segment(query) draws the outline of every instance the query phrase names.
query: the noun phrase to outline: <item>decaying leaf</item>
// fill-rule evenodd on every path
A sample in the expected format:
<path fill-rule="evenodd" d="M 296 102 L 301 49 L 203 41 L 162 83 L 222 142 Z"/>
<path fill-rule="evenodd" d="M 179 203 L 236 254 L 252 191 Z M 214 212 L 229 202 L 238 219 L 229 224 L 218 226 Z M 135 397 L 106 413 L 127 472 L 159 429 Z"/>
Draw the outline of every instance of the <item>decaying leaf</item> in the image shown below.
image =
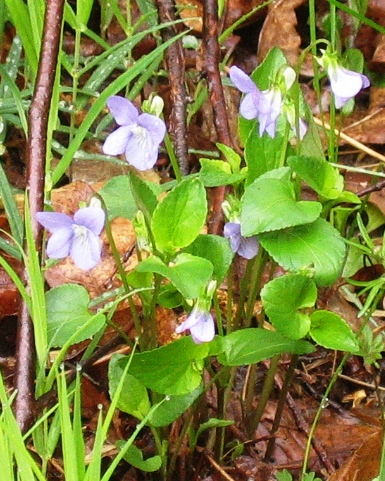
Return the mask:
<path fill-rule="evenodd" d="M 269 5 L 269 10 L 261 31 L 258 52 L 258 60 L 262 61 L 272 47 L 277 46 L 281 48 L 289 63 L 294 66 L 297 65 L 298 58 L 300 53 L 301 38 L 296 29 L 297 23 L 297 17 L 295 11 L 296 8 L 305 3 L 305 0 L 279 0 L 278 2 L 274 2 Z"/>

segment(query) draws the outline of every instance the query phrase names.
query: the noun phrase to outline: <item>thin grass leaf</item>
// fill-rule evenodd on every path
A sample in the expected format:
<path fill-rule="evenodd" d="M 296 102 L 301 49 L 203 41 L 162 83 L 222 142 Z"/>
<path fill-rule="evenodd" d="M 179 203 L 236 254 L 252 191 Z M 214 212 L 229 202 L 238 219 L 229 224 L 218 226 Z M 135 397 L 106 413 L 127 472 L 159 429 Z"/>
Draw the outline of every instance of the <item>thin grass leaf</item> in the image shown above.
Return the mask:
<path fill-rule="evenodd" d="M 88 466 L 84 479 L 84 481 L 92 481 L 100 479 L 101 471 L 102 449 L 104 444 L 103 429 L 103 424 L 102 409 L 100 409 L 98 417 L 97 427 L 95 433 L 94 439 L 94 443 L 91 460 Z"/>
<path fill-rule="evenodd" d="M 76 445 L 73 432 L 70 414 L 71 410 L 71 401 L 73 393 L 68 392 L 64 368 L 57 377 L 59 408 L 61 427 L 61 441 L 64 470 L 66 479 L 66 481 L 83 481 L 78 477 L 77 464 L 77 460 Z"/>
<path fill-rule="evenodd" d="M 40 267 L 39 256 L 35 244 L 32 232 L 31 221 L 28 196 L 25 196 L 25 236 L 29 257 L 24 256 L 24 261 L 30 282 L 31 309 L 30 312 L 33 322 L 36 351 L 38 362 L 38 371 L 44 372 L 45 368 L 47 344 L 47 326 L 46 309 L 44 285 L 45 283 L 43 274 Z M 39 388 L 39 384 L 37 384 L 37 394 L 40 395 Z"/>
<path fill-rule="evenodd" d="M 7 178 L 3 169 L 2 165 L 0 163 L 0 194 L 7 217 L 8 222 L 10 227 L 12 236 L 18 244 L 22 244 L 23 240 L 23 221 L 18 209 L 16 202 L 13 196 L 12 191 Z"/>
<path fill-rule="evenodd" d="M 36 464 L 25 445 L 22 435 L 11 408 L 10 401 L 7 397 L 2 377 L 0 372 L 0 399 L 2 406 L 2 426 L 4 435 L 7 439 L 15 459 L 15 463 L 18 473 L 18 481 L 46 481 L 46 479 Z M 11 477 L 10 481 L 15 478 Z"/>
<path fill-rule="evenodd" d="M 34 42 L 35 50 L 38 54 L 38 58 L 39 56 L 41 47 L 41 43 L 44 21 L 46 2 L 45 0 L 27 0 L 28 6 L 28 10 L 32 31 L 33 36 L 32 37 Z"/>
<path fill-rule="evenodd" d="M 23 299 L 26 303 L 29 309 L 31 308 L 30 299 L 30 298 L 27 292 L 23 283 L 18 276 L 18 275 L 9 263 L 1 256 L 0 257 L 0 265 L 5 271 L 9 276 L 23 298 Z"/>
<path fill-rule="evenodd" d="M 40 49 L 36 49 L 31 22 L 28 6 L 21 0 L 4 0 L 10 17 L 13 24 L 21 39 L 27 61 L 32 71 L 34 77 L 36 77 L 38 66 L 38 60 Z"/>
<path fill-rule="evenodd" d="M 82 419 L 81 389 L 80 372 L 77 368 L 76 376 L 74 397 L 73 418 L 73 435 L 76 453 L 76 457 L 77 473 L 80 480 L 83 480 L 85 475 L 85 448 L 83 436 Z M 97 478 L 93 478 L 96 480 Z"/>
<path fill-rule="evenodd" d="M 0 250 L 4 251 L 6 253 L 10 256 L 20 261 L 22 257 L 20 251 L 14 244 L 7 240 L 1 237 L 0 238 Z"/>
<path fill-rule="evenodd" d="M 14 81 L 17 75 L 20 62 L 21 58 L 22 48 L 22 44 L 19 36 L 17 34 L 13 39 L 11 47 L 7 56 L 4 68 L 8 75 L 8 77 Z M 11 95 L 10 89 L 6 82 L 4 78 L 3 78 L 0 84 L 0 98 L 4 98 Z"/>
<path fill-rule="evenodd" d="M 141 430 L 147 423 L 152 416 L 155 411 L 165 402 L 167 402 L 167 398 L 164 399 L 152 407 L 148 413 L 140 423 L 136 427 L 134 432 L 126 442 L 124 446 L 123 446 L 118 454 L 114 459 L 106 472 L 100 481 L 108 481 L 114 472 L 119 463 L 124 457 L 126 453 L 135 440 Z"/>
<path fill-rule="evenodd" d="M 12 93 L 13 97 L 23 130 L 26 137 L 28 136 L 28 125 L 26 116 L 25 111 L 26 106 L 21 94 L 14 81 L 9 75 L 8 73 L 2 65 L 0 65 L 0 75 L 3 80 L 2 80 L 8 87 Z M 0 111 L 5 107 L 5 103 L 2 103 Z"/>

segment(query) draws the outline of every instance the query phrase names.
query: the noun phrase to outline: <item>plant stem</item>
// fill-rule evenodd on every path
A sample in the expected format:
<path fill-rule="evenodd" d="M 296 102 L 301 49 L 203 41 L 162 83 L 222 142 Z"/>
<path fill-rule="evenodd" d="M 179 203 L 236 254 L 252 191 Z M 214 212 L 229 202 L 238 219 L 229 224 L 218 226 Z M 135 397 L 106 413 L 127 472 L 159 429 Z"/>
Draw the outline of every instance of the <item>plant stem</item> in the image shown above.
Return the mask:
<path fill-rule="evenodd" d="M 274 378 L 276 374 L 280 357 L 280 355 L 276 355 L 271 358 L 269 369 L 268 369 L 261 394 L 259 398 L 257 409 L 253 411 L 251 403 L 254 392 L 254 387 L 255 383 L 249 385 L 249 400 L 246 415 L 246 429 L 250 437 L 253 437 L 264 412 L 274 386 Z M 257 365 L 252 366 L 256 372 Z M 253 375 L 249 378 L 252 379 Z"/>

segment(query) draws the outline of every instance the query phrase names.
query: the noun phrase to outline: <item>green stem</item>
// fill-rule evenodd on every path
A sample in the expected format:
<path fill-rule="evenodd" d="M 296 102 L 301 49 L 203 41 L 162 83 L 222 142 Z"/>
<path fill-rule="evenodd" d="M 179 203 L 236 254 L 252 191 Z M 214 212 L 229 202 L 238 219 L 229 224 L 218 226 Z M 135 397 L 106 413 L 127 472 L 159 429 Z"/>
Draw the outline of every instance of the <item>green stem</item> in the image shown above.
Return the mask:
<path fill-rule="evenodd" d="M 307 469 L 309 459 L 313 436 L 319 420 L 322 413 L 328 402 L 328 397 L 334 385 L 342 371 L 343 367 L 347 360 L 350 356 L 350 352 L 344 355 L 344 356 L 341 362 L 335 371 L 331 380 L 323 396 L 316 414 L 311 427 L 307 440 L 304 458 L 302 469 L 302 474 L 301 479 L 304 479 Z"/>
<path fill-rule="evenodd" d="M 251 277 L 249 290 L 250 294 L 248 300 L 244 324 L 245 327 L 250 327 L 252 318 L 254 311 L 255 301 L 260 291 L 261 287 L 261 280 L 265 267 L 267 260 L 264 249 L 260 247 L 256 260 L 255 264 L 253 266 Z"/>
<path fill-rule="evenodd" d="M 175 152 L 170 137 L 168 133 L 166 133 L 164 141 L 167 153 L 169 157 L 172 167 L 174 171 L 175 177 L 179 184 L 182 180 L 182 176 Z"/>
<path fill-rule="evenodd" d="M 292 355 L 291 361 L 285 379 L 284 383 L 281 390 L 277 407 L 272 427 L 270 433 L 270 438 L 268 442 L 265 457 L 266 462 L 269 462 L 270 458 L 273 456 L 275 443 L 275 437 L 274 435 L 277 431 L 279 427 L 283 412 L 284 407 L 286 402 L 286 397 L 292 380 L 294 375 L 295 370 L 298 360 L 298 355 Z"/>
<path fill-rule="evenodd" d="M 240 296 L 238 304 L 237 310 L 234 321 L 234 330 L 240 329 L 241 325 L 241 321 L 245 313 L 244 308 L 245 304 L 248 294 L 248 288 L 255 264 L 256 264 L 258 256 L 253 259 L 248 261 L 245 274 L 243 278 L 240 283 Z"/>
<path fill-rule="evenodd" d="M 271 394 L 274 387 L 274 378 L 277 372 L 280 355 L 278 354 L 271 358 L 270 364 L 265 380 L 262 392 L 259 398 L 257 409 L 253 412 L 250 404 L 249 411 L 247 414 L 247 429 L 250 436 L 254 436 L 256 430 L 260 422 L 262 416 L 265 410 L 266 406 Z M 248 387 L 253 394 L 254 391 L 254 384 Z M 253 365 L 252 367 L 257 366 Z"/>
<path fill-rule="evenodd" d="M 124 289 L 127 294 L 130 294 L 131 289 L 127 281 L 127 276 L 120 258 L 120 255 L 117 249 L 112 233 L 111 228 L 111 224 L 107 218 L 105 228 L 106 232 L 110 245 L 111 251 L 117 267 Z M 141 336 L 141 324 L 139 316 L 134 302 L 131 295 L 128 298 L 128 300 L 134 323 L 137 335 L 140 340 Z"/>

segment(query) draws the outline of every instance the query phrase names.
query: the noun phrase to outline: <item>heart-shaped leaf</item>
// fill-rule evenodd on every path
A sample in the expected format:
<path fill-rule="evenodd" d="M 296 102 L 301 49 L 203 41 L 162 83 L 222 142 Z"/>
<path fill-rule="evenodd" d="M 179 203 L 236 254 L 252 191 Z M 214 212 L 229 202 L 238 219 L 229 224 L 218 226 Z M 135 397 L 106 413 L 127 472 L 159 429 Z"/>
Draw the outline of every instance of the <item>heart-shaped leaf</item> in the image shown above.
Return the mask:
<path fill-rule="evenodd" d="M 288 158 L 288 163 L 293 170 L 295 172 L 311 187 L 320 195 L 328 199 L 337 199 L 342 193 L 344 185 L 344 181 L 343 177 L 336 168 L 332 167 L 325 159 L 315 157 L 297 156 L 292 156 Z"/>
<path fill-rule="evenodd" d="M 237 366 L 250 364 L 254 364 L 277 354 L 290 352 L 288 353 L 302 354 L 311 352 L 315 349 L 310 343 L 300 340 L 298 341 L 290 340 L 276 332 L 258 328 L 250 328 L 236 331 L 231 333 L 223 338 L 224 352 L 218 356 L 218 360 L 224 365 L 229 366 Z"/>
<path fill-rule="evenodd" d="M 346 321 L 336 314 L 332 312 L 324 310 L 317 310 L 310 315 L 311 321 L 310 335 L 315 342 L 324 347 L 331 349 L 354 353 L 359 353 L 359 343 L 357 337 L 346 322 Z"/>
<path fill-rule="evenodd" d="M 296 201 L 293 182 L 284 181 L 280 179 L 268 178 L 261 176 L 250 185 L 246 189 L 242 202 L 241 222 L 242 230 L 242 234 L 247 237 L 265 232 L 279 230 L 289 227 L 312 223 L 319 217 L 322 207 L 321 203 L 306 201 Z"/>
<path fill-rule="evenodd" d="M 201 257 L 194 256 L 187 253 L 180 253 L 173 262 L 167 265 L 159 258 L 155 256 L 150 257 L 142 261 L 138 266 L 136 270 L 139 272 L 152 272 L 157 273 L 170 280 L 175 287 L 180 291 L 185 298 L 190 299 L 194 299 L 200 297 L 203 289 L 212 277 L 213 271 L 213 266 L 211 262 Z"/>
<path fill-rule="evenodd" d="M 167 252 L 175 252 L 177 249 L 185 247 L 194 241 L 200 232 L 205 222 L 207 213 L 207 206 L 206 193 L 202 183 L 199 179 L 184 180 L 168 193 L 161 203 L 158 204 L 153 214 L 152 221 L 152 230 L 155 240 L 157 248 Z"/>
<path fill-rule="evenodd" d="M 333 284 L 337 280 L 341 273 L 345 254 L 346 247 L 344 242 L 338 231 L 331 226 L 326 220 L 319 218 L 313 223 L 294 227 L 280 231 L 264 233 L 259 235 L 259 242 L 274 259 L 279 264 L 288 271 L 298 271 L 303 269 L 310 270 L 314 270 L 314 279 L 317 284 L 325 286 Z"/>
<path fill-rule="evenodd" d="M 261 297 L 265 311 L 268 316 L 270 321 L 280 333 L 291 339 L 301 339 L 308 333 L 310 326 L 310 316 L 305 312 L 300 311 L 314 306 L 317 296 L 317 289 L 315 283 L 306 276 L 293 274 L 289 274 L 275 279 L 266 284 L 261 292 Z"/>

